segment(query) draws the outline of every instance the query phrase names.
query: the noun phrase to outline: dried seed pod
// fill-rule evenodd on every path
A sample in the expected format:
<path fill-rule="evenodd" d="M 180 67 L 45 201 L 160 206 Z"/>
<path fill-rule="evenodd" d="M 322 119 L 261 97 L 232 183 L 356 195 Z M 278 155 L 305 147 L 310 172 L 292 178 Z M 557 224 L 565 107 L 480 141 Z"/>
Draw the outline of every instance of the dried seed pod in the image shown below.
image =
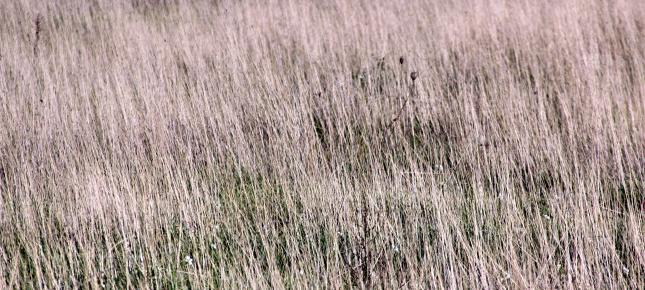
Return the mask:
<path fill-rule="evenodd" d="M 413 82 L 414 81 L 418 78 L 418 73 L 415 71 L 411 73 L 410 76 Z"/>

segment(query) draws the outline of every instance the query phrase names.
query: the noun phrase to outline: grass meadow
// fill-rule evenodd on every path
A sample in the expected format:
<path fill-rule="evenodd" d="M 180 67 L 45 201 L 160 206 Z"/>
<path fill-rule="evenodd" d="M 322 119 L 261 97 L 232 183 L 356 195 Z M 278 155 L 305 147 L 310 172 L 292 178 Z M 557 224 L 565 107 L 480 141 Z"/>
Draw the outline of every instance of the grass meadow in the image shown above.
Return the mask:
<path fill-rule="evenodd" d="M 645 0 L 418 0 L 400 1 L 378 0 L 114 0 L 0 1 L 0 288 L 31 289 L 177 289 L 378 289 L 645 289 Z"/>

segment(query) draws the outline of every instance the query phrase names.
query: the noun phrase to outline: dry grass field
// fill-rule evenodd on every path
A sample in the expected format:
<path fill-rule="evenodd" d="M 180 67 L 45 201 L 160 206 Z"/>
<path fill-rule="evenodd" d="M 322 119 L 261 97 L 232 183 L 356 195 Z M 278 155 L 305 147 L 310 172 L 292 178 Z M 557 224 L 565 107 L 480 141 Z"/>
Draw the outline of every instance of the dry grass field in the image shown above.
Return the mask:
<path fill-rule="evenodd" d="M 645 0 L 408 0 L 249 0 L 56 0 L 0 0 L 0 288 L 39 289 L 209 288 L 244 289 L 378 288 L 645 289 Z"/>

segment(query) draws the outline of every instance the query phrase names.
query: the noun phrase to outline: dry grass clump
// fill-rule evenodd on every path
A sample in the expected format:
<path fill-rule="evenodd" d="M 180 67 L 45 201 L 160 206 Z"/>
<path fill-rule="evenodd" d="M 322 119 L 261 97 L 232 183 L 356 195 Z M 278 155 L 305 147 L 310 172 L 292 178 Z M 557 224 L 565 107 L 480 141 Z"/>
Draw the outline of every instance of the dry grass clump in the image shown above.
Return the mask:
<path fill-rule="evenodd" d="M 0 1 L 0 283 L 0 288 L 580 288 L 645 288 L 645 3 L 639 0 L 497 1 L 304 1 L 183 1 L 140 0 L 50 1 Z"/>

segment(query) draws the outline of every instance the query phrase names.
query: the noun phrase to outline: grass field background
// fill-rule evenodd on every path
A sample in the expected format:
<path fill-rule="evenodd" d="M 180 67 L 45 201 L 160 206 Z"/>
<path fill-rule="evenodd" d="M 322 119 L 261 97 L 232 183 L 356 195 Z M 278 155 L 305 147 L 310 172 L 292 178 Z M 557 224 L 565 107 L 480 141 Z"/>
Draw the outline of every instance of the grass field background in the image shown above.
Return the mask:
<path fill-rule="evenodd" d="M 433 1 L 339 0 L 325 1 L 75 0 L 53 1 L 0 1 L 0 288 L 292 288 L 490 288 L 645 289 L 645 0 L 498 1 L 474 0 Z"/>

